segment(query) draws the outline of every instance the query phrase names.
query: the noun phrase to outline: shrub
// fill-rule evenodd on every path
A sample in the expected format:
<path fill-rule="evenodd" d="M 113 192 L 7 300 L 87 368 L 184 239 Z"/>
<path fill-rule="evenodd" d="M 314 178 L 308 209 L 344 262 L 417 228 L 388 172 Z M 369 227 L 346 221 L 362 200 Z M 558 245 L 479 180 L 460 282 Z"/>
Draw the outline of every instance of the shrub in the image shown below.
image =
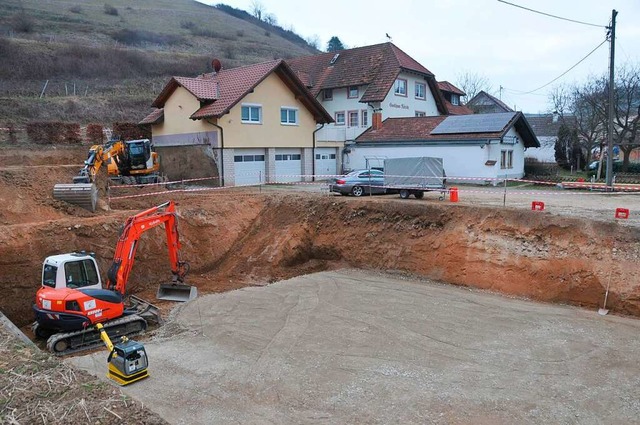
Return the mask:
<path fill-rule="evenodd" d="M 14 124 L 13 123 L 9 123 L 7 124 L 8 136 L 9 141 L 12 145 L 17 143 L 17 131 Z"/>
<path fill-rule="evenodd" d="M 128 122 L 115 122 L 113 125 L 113 132 L 114 136 L 118 136 L 124 140 L 132 140 L 144 138 L 151 139 L 151 131 L 150 126 L 144 125 L 140 125 L 136 123 Z"/>
<path fill-rule="evenodd" d="M 80 125 L 76 123 L 48 122 L 34 122 L 27 124 L 26 129 L 29 140 L 35 143 L 42 144 L 80 143 L 82 141 L 80 129 Z"/>
<path fill-rule="evenodd" d="M 12 17 L 12 27 L 15 31 L 24 33 L 28 33 L 33 32 L 35 26 L 35 22 L 33 18 L 24 12 L 20 12 Z"/>
<path fill-rule="evenodd" d="M 225 58 L 230 59 L 235 59 L 236 57 L 236 51 L 233 45 L 231 44 L 225 44 L 223 47 L 223 52 L 225 56 Z"/>
<path fill-rule="evenodd" d="M 118 9 L 111 5 L 107 4 L 105 4 L 104 7 L 104 13 L 108 15 L 114 16 L 118 16 L 119 14 Z"/>
<path fill-rule="evenodd" d="M 82 9 L 80 5 L 76 5 L 69 8 L 69 11 L 73 13 L 80 14 L 82 13 Z"/>
<path fill-rule="evenodd" d="M 191 30 L 196 28 L 196 24 L 192 21 L 182 21 L 180 25 L 183 29 Z"/>
<path fill-rule="evenodd" d="M 270 31 L 269 32 L 268 30 L 264 32 L 264 35 L 268 37 L 270 37 L 271 34 Z"/>
<path fill-rule="evenodd" d="M 245 34 L 243 30 L 237 30 L 236 33 L 237 37 L 243 37 Z"/>
<path fill-rule="evenodd" d="M 95 123 L 91 123 L 87 125 L 86 132 L 86 137 L 90 143 L 95 144 L 100 144 L 104 143 L 104 139 L 103 126 L 100 124 Z"/>
<path fill-rule="evenodd" d="M 535 158 L 524 158 L 524 169 L 525 175 L 530 176 L 544 176 L 557 174 L 558 168 L 557 164 L 549 164 L 541 162 Z"/>
<path fill-rule="evenodd" d="M 112 34 L 112 38 L 119 42 L 130 45 L 137 45 L 145 43 L 150 43 L 163 45 L 168 44 L 175 44 L 183 40 L 179 37 L 174 35 L 161 34 L 148 31 L 138 30 L 123 29 Z"/>

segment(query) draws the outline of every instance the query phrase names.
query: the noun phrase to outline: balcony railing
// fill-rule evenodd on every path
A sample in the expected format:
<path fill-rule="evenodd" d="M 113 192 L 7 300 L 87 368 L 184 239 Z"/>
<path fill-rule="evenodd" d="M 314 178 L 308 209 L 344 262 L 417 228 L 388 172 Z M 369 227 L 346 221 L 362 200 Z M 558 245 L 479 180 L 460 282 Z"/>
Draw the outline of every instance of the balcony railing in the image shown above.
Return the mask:
<path fill-rule="evenodd" d="M 316 133 L 316 141 L 322 142 L 325 141 L 344 142 L 348 140 L 353 140 L 361 134 L 367 129 L 363 127 L 353 127 L 341 126 L 329 125 L 326 126 Z"/>

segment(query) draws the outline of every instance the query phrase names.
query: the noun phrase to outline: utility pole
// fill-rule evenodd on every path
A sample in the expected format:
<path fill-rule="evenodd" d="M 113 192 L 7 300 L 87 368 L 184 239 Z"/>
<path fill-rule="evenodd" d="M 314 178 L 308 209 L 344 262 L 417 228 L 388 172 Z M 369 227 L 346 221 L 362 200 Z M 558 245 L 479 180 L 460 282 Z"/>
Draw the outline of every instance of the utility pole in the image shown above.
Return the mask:
<path fill-rule="evenodd" d="M 615 9 L 612 12 L 609 42 L 610 40 L 610 64 L 609 89 L 608 130 L 606 181 L 606 185 L 610 191 L 612 190 L 613 178 L 613 127 L 614 105 L 614 90 L 615 44 L 615 39 L 616 17 L 618 13 Z"/>

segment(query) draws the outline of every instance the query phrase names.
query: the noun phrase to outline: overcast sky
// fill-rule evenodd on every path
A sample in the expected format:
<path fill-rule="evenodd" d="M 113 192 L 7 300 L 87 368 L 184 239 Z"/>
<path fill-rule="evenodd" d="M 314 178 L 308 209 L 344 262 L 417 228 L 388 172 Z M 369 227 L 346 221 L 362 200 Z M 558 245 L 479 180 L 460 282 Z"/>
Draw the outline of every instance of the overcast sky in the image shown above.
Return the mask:
<path fill-rule="evenodd" d="M 306 38 L 317 35 L 324 49 L 330 36 L 337 35 L 348 48 L 385 42 L 387 32 L 395 44 L 435 74 L 438 81 L 447 80 L 455 84 L 461 74 L 467 71 L 485 75 L 491 83 L 492 94 L 500 96 L 499 86 L 503 87 L 501 98 L 509 105 L 530 113 L 550 111 L 548 93 L 556 84 L 586 81 L 589 75 L 608 73 L 609 44 L 605 43 L 587 59 L 557 82 L 532 94 L 521 94 L 544 85 L 563 73 L 585 56 L 605 39 L 606 29 L 573 23 L 535 14 L 494 0 L 397 0 L 390 2 L 378 2 L 370 0 L 326 0 L 320 1 L 288 0 L 260 0 L 267 12 L 276 16 L 279 25 L 293 28 L 297 33 Z M 508 0 L 513 3 L 559 16 L 604 26 L 609 24 L 612 8 L 618 11 L 616 34 L 616 64 L 638 63 L 640 58 L 640 0 Z M 253 0 L 204 0 L 203 3 L 215 4 L 220 2 L 249 11 Z"/>

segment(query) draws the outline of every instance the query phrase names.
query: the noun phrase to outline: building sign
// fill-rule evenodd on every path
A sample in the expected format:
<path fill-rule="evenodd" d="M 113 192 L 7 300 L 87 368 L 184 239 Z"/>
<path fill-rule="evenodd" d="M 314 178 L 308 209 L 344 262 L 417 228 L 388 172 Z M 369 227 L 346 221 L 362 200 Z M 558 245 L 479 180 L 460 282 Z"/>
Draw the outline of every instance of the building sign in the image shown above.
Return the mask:
<path fill-rule="evenodd" d="M 410 109 L 408 105 L 404 104 L 399 104 L 391 102 L 389 103 L 389 107 L 399 109 L 404 109 L 408 110 Z"/>

